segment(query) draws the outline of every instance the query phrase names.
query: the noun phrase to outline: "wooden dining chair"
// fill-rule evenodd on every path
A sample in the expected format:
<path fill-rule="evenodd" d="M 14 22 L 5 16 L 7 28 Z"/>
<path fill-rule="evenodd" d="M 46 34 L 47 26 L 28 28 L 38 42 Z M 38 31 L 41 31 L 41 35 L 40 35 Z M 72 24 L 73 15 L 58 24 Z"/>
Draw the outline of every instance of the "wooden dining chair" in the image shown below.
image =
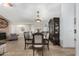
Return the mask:
<path fill-rule="evenodd" d="M 29 46 L 27 45 L 32 45 L 32 38 L 30 38 L 29 32 L 24 32 L 24 37 L 25 45 L 24 49 L 26 49 L 26 45 Z"/>
<path fill-rule="evenodd" d="M 49 33 L 47 32 L 43 32 L 44 38 L 44 45 L 47 45 L 48 51 L 49 49 Z"/>
<path fill-rule="evenodd" d="M 43 55 L 43 51 L 44 47 L 43 40 L 44 42 L 43 35 L 42 33 L 36 33 L 34 34 L 33 35 L 33 44 L 32 42 L 33 50 L 33 57 L 35 54 L 34 55 L 35 50 L 36 50 L 40 49 L 42 53 L 42 57 Z"/>

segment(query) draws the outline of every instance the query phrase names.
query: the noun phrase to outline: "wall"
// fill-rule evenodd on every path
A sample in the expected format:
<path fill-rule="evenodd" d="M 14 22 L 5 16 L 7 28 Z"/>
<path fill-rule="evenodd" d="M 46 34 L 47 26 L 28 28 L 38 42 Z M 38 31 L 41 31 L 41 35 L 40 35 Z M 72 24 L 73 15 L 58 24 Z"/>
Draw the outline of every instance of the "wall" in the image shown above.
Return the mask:
<path fill-rule="evenodd" d="M 9 27 L 9 29 L 10 31 L 8 32 L 13 33 L 17 33 L 17 34 L 25 32 L 24 31 L 28 32 L 29 31 L 36 32 L 36 31 L 38 28 L 42 30 L 40 31 L 48 31 L 48 26 L 44 24 L 38 25 L 40 24 L 29 24 L 31 23 L 27 24 L 13 24 L 11 23 Z M 23 32 L 21 29 L 22 27 L 24 30 Z"/>
<path fill-rule="evenodd" d="M 11 22 L 9 29 L 10 31 L 8 32 L 13 33 L 19 34 L 19 37 L 23 37 L 23 33 L 26 32 L 30 31 L 35 32 L 35 29 L 38 28 L 33 25 L 27 24 L 20 24 L 22 23 L 18 24 L 12 24 Z M 24 31 L 23 32 L 23 30 L 24 30 Z"/>
<path fill-rule="evenodd" d="M 79 4 L 76 4 L 76 25 L 77 23 L 76 27 L 77 25 L 77 29 L 76 40 L 76 55 L 78 55 L 79 57 Z"/>
<path fill-rule="evenodd" d="M 65 47 L 73 48 L 74 46 L 74 4 L 70 4 L 66 3 L 64 4 L 62 4 L 61 7 L 61 13 L 60 26 L 60 38 L 61 46 L 67 48 Z"/>

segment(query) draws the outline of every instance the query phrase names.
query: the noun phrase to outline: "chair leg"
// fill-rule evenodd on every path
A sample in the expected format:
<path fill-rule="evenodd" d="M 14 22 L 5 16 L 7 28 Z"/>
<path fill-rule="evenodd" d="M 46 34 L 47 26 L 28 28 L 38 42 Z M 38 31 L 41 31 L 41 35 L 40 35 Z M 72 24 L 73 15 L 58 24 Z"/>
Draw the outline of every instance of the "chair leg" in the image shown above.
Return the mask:
<path fill-rule="evenodd" d="M 33 48 L 33 57 L 34 55 L 35 50 Z"/>
<path fill-rule="evenodd" d="M 26 50 L 26 42 L 25 45 L 24 49 Z"/>
<path fill-rule="evenodd" d="M 42 49 L 42 57 L 43 55 L 43 47 Z"/>
<path fill-rule="evenodd" d="M 49 49 L 49 40 L 48 42 L 48 51 Z"/>
<path fill-rule="evenodd" d="M 48 49 L 49 51 L 49 45 L 47 45 Z"/>

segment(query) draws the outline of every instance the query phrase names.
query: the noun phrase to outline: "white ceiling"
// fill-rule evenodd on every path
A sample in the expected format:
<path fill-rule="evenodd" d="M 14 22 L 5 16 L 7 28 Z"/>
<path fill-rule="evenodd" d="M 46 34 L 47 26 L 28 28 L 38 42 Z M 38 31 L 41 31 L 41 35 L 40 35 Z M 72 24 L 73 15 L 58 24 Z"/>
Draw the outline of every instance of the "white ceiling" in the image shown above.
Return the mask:
<path fill-rule="evenodd" d="M 0 5 L 0 14 L 1 15 L 8 19 L 10 22 L 19 23 L 33 22 L 34 22 L 34 21 L 36 17 L 36 11 L 38 11 L 39 9 L 40 13 L 41 21 L 42 19 L 44 23 L 45 21 L 48 22 L 50 18 L 56 17 L 60 17 L 61 11 L 61 4 L 57 3 L 14 3 L 14 6 L 12 7 L 2 7 L 4 6 Z"/>

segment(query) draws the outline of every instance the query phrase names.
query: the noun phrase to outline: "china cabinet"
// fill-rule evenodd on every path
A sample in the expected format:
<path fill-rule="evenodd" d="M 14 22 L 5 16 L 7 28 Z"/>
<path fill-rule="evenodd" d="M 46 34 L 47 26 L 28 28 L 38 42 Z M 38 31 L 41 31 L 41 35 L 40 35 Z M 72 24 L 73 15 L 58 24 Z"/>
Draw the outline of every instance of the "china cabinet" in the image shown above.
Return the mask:
<path fill-rule="evenodd" d="M 60 45 L 60 19 L 57 17 L 52 18 L 54 19 L 50 19 L 49 24 L 49 37 L 51 41 L 51 43 L 52 41 L 54 45 Z"/>

